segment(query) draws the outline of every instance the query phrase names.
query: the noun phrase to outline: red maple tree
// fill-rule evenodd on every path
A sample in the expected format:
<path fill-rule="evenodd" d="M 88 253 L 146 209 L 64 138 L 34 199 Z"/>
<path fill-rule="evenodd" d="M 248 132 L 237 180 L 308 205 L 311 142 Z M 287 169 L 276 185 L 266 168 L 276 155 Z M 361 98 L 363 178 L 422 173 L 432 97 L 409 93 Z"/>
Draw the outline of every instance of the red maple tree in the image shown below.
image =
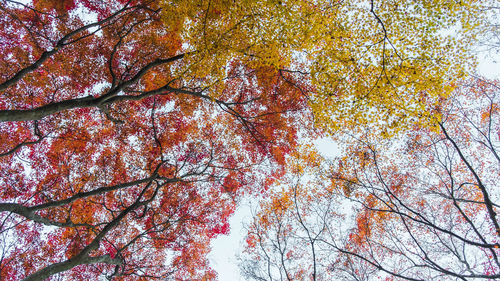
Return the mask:
<path fill-rule="evenodd" d="M 210 86 L 202 86 L 208 78 L 182 75 L 178 70 L 187 68 L 181 33 L 164 26 L 156 1 L 67 1 L 34 1 L 33 6 L 7 0 L 0 4 L 0 70 L 0 244 L 0 280 L 40 280 L 53 277 L 82 280 L 105 276 L 114 280 L 142 280 L 146 278 L 163 278 L 208 280 L 216 277 L 206 258 L 210 242 L 216 235 L 228 232 L 228 219 L 242 194 L 266 189 L 266 176 L 280 172 L 279 165 L 296 144 L 298 123 L 309 123 L 298 111 L 304 111 L 309 89 L 300 73 L 263 67 L 253 68 L 234 60 L 226 67 L 227 77 Z"/>

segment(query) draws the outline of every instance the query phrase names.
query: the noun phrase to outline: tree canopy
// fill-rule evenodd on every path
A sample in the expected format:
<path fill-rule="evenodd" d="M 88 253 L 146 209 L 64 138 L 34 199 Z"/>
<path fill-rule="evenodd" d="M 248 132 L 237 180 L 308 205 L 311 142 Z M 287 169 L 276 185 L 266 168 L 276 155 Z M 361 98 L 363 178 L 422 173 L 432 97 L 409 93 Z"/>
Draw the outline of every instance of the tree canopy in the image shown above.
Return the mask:
<path fill-rule="evenodd" d="M 310 148 L 290 159 L 289 176 L 283 178 L 269 198 L 264 200 L 249 229 L 246 248 L 241 267 L 248 280 L 378 280 L 494 280 L 500 278 L 500 265 L 498 261 L 500 231 L 498 218 L 500 194 L 498 190 L 500 160 L 498 156 L 500 121 L 498 117 L 499 82 L 472 80 L 459 87 L 442 107 L 443 114 L 439 133 L 420 126 L 387 143 L 373 143 L 367 138 L 356 138 L 346 148 L 346 154 L 327 162 Z"/>
<path fill-rule="evenodd" d="M 187 0 L 115 0 L 42 0 L 24 1 L 4 0 L 0 1 L 0 254 L 0 280 L 84 279 L 140 280 L 149 279 L 200 280 L 217 279 L 206 258 L 212 238 L 229 231 L 228 219 L 243 196 L 270 196 L 269 213 L 282 218 L 293 205 L 299 215 L 298 182 L 293 182 L 281 193 L 274 191 L 276 184 L 326 164 L 319 158 L 296 167 L 289 166 L 291 159 L 301 159 L 303 140 L 325 135 L 342 139 L 346 133 L 383 143 L 398 135 L 412 136 L 447 132 L 450 116 L 450 96 L 467 88 L 458 82 L 476 64 L 471 47 L 494 6 L 494 1 L 382 1 L 368 0 L 322 1 L 289 0 Z M 342 178 L 315 177 L 316 185 L 323 186 L 322 180 L 336 180 L 348 199 L 358 193 L 356 201 L 370 202 L 370 190 L 362 192 L 356 169 L 373 168 L 378 150 L 369 145 L 353 147 L 354 140 L 337 172 Z M 496 224 L 496 198 L 486 200 L 489 189 L 476 182 L 467 188 L 478 188 L 477 198 L 459 197 L 467 206 L 465 219 L 474 208 L 484 210 L 488 223 Z M 491 128 L 487 139 L 477 141 L 496 152 L 497 101 L 491 97 L 489 113 L 485 108 L 480 115 Z M 324 208 L 334 208 L 333 188 L 306 190 L 302 197 Z M 491 255 L 498 254 L 489 232 L 477 228 L 477 222 L 464 220 L 467 228 L 485 241 L 476 242 Z M 376 231 L 366 227 L 352 234 L 367 252 L 370 247 L 362 243 Z M 320 236 L 314 236 L 305 219 L 298 219 L 312 247 Z M 483 123 L 472 120 L 468 124 L 484 134 Z M 366 210 L 358 214 L 369 224 L 373 211 Z M 487 273 L 471 268 L 471 274 L 499 274 L 495 266 Z M 478 82 L 476 87 L 498 87 L 496 82 Z M 340 245 L 335 249 L 366 256 Z M 371 259 L 365 258 L 360 265 L 374 266 Z M 459 168 L 476 171 L 480 164 Z M 458 144 L 449 148 L 458 153 L 463 150 Z M 294 279 L 309 273 L 301 268 Z M 274 226 L 270 217 L 262 225 Z M 398 274 L 403 267 L 386 270 Z M 313 277 L 321 276 L 315 265 Z M 452 145 L 456 135 L 448 135 Z M 460 232 L 456 236 L 471 241 Z"/>

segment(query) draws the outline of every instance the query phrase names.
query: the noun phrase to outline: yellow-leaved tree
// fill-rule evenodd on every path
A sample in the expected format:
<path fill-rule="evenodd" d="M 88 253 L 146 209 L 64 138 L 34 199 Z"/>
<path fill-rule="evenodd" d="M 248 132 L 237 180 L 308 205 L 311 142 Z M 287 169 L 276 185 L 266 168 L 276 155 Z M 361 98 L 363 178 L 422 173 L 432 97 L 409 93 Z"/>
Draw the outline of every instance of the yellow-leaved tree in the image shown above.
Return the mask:
<path fill-rule="evenodd" d="M 464 75 L 475 62 L 469 51 L 475 36 L 475 30 L 487 14 L 484 9 L 494 2 L 477 0 L 459 1 L 429 0 L 425 1 L 387 1 L 365 0 L 321 1 L 295 0 L 203 0 L 181 1 L 163 1 L 161 5 L 166 25 L 182 34 L 185 49 L 189 52 L 184 67 L 178 69 L 185 79 L 199 79 L 200 86 L 209 86 L 226 77 L 225 67 L 231 60 L 239 60 L 254 68 L 264 67 L 268 71 L 299 71 L 307 74 L 316 92 L 309 96 L 317 124 L 332 133 L 344 127 L 353 130 L 368 125 L 378 134 L 387 137 L 416 123 L 434 124 L 439 118 L 434 109 L 454 88 L 454 81 Z"/>

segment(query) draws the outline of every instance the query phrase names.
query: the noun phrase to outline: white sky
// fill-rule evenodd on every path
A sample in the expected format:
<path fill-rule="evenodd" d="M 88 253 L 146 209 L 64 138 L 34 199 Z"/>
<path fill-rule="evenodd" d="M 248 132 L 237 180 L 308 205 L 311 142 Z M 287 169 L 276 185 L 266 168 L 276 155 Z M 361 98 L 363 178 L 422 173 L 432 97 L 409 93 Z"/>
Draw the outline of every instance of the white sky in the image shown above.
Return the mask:
<path fill-rule="evenodd" d="M 479 74 L 480 74 L 486 77 L 496 79 L 500 79 L 500 54 L 498 54 L 495 58 L 488 56 L 483 56 L 480 61 L 478 67 Z"/>
<path fill-rule="evenodd" d="M 218 275 L 220 281 L 233 281 L 244 280 L 240 275 L 238 267 L 237 254 L 242 251 L 244 243 L 244 239 L 246 232 L 242 225 L 247 224 L 251 221 L 251 210 L 249 205 L 245 204 L 238 207 L 235 213 L 230 220 L 230 234 L 217 237 L 211 244 L 212 248 L 209 258 L 212 268 L 217 271 Z"/>

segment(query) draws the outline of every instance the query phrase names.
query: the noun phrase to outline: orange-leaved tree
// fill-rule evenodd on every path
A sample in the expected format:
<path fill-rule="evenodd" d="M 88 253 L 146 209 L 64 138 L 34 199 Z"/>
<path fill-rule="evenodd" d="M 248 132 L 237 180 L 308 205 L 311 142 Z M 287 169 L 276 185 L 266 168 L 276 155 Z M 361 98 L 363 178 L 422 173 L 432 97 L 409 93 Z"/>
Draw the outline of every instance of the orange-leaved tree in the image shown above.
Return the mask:
<path fill-rule="evenodd" d="M 156 1 L 34 1 L 33 5 L 12 1 L 2 1 L 0 12 L 2 53 L 1 57 L 0 136 L 1 239 L 0 280 L 94 279 L 107 277 L 116 280 L 172 279 L 181 280 L 208 280 L 216 277 L 206 258 L 212 237 L 229 232 L 228 219 L 242 194 L 266 190 L 266 176 L 280 171 L 279 165 L 295 144 L 300 124 L 310 123 L 304 111 L 309 88 L 302 74 L 263 66 L 251 66 L 235 59 L 224 64 L 225 77 L 216 82 L 211 75 L 191 75 L 187 70 L 195 64 L 183 60 L 187 53 L 182 32 L 166 24 L 162 17 L 164 11 Z"/>
<path fill-rule="evenodd" d="M 355 138 L 342 155 L 329 166 L 313 164 L 303 169 L 310 172 L 291 171 L 294 177 L 284 183 L 283 191 L 278 192 L 262 205 L 249 229 L 246 252 L 243 256 L 242 268 L 250 280 L 272 280 L 280 276 L 288 280 L 304 279 L 319 280 L 470 280 L 495 280 L 500 278 L 500 226 L 499 159 L 500 136 L 499 85 L 497 81 L 473 79 L 461 83 L 451 97 L 436 109 L 443 115 L 438 132 L 420 126 L 392 141 L 374 143 L 368 138 Z M 283 211 L 275 212 L 275 198 L 289 203 Z"/>

